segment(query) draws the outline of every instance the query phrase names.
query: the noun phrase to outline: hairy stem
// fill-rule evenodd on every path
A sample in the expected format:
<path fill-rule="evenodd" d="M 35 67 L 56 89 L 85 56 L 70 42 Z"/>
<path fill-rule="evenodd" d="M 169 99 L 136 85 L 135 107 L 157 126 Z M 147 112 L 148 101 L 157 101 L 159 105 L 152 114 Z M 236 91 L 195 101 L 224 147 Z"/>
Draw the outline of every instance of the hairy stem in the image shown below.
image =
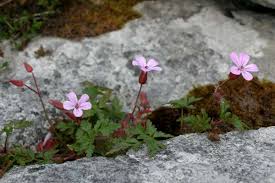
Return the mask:
<path fill-rule="evenodd" d="M 215 88 L 214 93 L 216 93 L 218 89 L 222 86 L 228 81 L 230 80 L 228 79 L 226 79 L 226 80 L 222 82 L 222 83 L 217 85 Z"/>
<path fill-rule="evenodd" d="M 25 84 L 23 85 L 28 88 L 28 89 L 32 91 L 38 95 L 38 92 L 29 86 Z"/>
<path fill-rule="evenodd" d="M 137 97 L 135 103 L 134 107 L 132 111 L 131 116 L 133 116 L 137 106 L 138 101 L 142 88 L 143 84 L 140 84 L 140 86 Z"/>
<path fill-rule="evenodd" d="M 51 126 L 53 126 L 52 122 L 50 121 L 48 115 L 47 111 L 45 107 L 45 105 L 43 101 L 41 93 L 37 83 L 36 78 L 33 72 L 32 71 L 32 76 L 35 83 L 35 86 L 37 90 L 37 93 L 39 97 L 41 103 L 45 116 L 46 120 L 48 121 Z"/>

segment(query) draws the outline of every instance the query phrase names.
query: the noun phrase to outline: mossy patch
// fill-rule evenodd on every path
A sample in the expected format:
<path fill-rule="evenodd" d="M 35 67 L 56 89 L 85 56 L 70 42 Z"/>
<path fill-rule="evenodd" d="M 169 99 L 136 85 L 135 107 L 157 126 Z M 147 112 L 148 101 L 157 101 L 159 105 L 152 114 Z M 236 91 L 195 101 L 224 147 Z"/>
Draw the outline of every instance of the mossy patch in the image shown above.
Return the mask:
<path fill-rule="evenodd" d="M 81 0 L 51 0 L 53 1 L 41 0 L 36 1 L 30 0 L 19 0 L 17 1 L 6 1 L 8 2 L 0 5 L 0 40 L 5 39 L 10 39 L 17 49 L 23 49 L 32 38 L 39 34 L 50 36 L 55 36 L 73 39 L 94 36 L 122 28 L 124 24 L 130 20 L 137 18 L 141 16 L 139 13 L 133 10 L 133 6 L 142 1 L 143 0 L 93 0 L 89 1 Z"/>
<path fill-rule="evenodd" d="M 229 80 L 220 86 L 220 92 L 225 100 L 229 103 L 231 113 L 237 116 L 251 129 L 257 129 L 261 127 L 275 126 L 275 84 L 271 82 L 261 81 L 256 78 L 249 82 L 240 77 L 235 80 Z M 219 133 L 224 133 L 235 129 L 231 126 L 222 124 L 213 126 L 212 123 L 221 121 L 219 120 L 220 113 L 220 106 L 213 94 L 216 86 L 210 83 L 209 85 L 201 86 L 195 88 L 188 93 L 188 96 L 200 97 L 201 99 L 193 104 L 194 109 L 184 109 L 183 111 L 185 116 L 190 115 L 198 115 L 201 113 L 201 109 L 204 109 L 211 119 L 212 129 L 207 131 L 211 133 L 214 129 Z M 177 120 L 181 114 L 181 110 L 170 107 L 161 107 L 152 112 L 149 118 L 157 128 L 159 130 L 173 135 L 177 135 L 194 132 L 198 132 L 184 124 L 182 128 L 180 124 Z M 219 84 L 223 83 L 225 81 L 220 81 Z"/>
<path fill-rule="evenodd" d="M 101 2 L 96 4 L 90 3 L 81 3 L 73 1 L 69 3 L 64 5 L 64 11 L 60 13 L 57 17 L 48 21 L 43 30 L 43 35 L 52 35 L 67 38 L 78 38 L 94 36 L 100 35 L 100 34 L 115 30 L 122 28 L 124 24 L 130 20 L 140 17 L 140 14 L 133 10 L 132 7 L 139 2 L 143 0 L 102 0 Z"/>

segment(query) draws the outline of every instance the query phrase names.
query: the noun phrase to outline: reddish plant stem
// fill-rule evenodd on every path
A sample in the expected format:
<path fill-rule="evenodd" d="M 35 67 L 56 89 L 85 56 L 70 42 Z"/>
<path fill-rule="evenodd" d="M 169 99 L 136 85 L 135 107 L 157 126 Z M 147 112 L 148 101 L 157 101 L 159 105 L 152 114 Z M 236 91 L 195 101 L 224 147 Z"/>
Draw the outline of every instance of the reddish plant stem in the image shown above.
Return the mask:
<path fill-rule="evenodd" d="M 45 107 L 45 105 L 43 101 L 41 93 L 37 83 L 36 78 L 33 72 L 32 71 L 32 76 L 35 83 L 35 86 L 37 91 L 37 95 L 38 95 L 43 109 L 45 116 L 46 120 L 48 121 L 51 126 L 53 126 L 53 125 L 49 119 L 47 111 Z"/>
<path fill-rule="evenodd" d="M 222 83 L 217 85 L 217 87 L 215 87 L 214 93 L 216 93 L 218 89 L 228 81 L 230 80 L 228 79 L 226 79 L 226 80 L 222 82 Z"/>
<path fill-rule="evenodd" d="M 135 108 L 136 110 L 138 100 L 142 89 L 143 84 L 140 84 L 140 86 L 137 97 L 135 103 L 133 110 L 131 114 L 131 118 L 132 117 L 134 116 Z"/>
<path fill-rule="evenodd" d="M 6 136 L 4 146 L 4 153 L 7 153 L 8 140 L 9 136 L 7 133 Z"/>
<path fill-rule="evenodd" d="M 23 85 L 28 88 L 28 89 L 32 91 L 38 95 L 38 92 L 29 86 L 25 84 Z"/>

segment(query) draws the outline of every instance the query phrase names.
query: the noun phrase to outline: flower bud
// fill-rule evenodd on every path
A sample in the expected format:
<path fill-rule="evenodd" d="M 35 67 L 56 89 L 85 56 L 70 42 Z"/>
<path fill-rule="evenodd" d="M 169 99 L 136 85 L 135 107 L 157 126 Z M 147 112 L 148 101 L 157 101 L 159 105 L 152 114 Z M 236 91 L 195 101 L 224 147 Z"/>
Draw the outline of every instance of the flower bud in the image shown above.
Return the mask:
<path fill-rule="evenodd" d="M 24 86 L 24 82 L 21 80 L 10 80 L 9 82 L 18 87 L 23 87 Z"/>
<path fill-rule="evenodd" d="M 24 63 L 24 66 L 27 72 L 31 73 L 33 70 L 32 66 L 27 63 Z"/>
<path fill-rule="evenodd" d="M 139 97 L 141 105 L 144 106 L 150 106 L 150 104 L 147 96 L 145 92 L 141 92 L 140 95 L 140 99 Z"/>
<path fill-rule="evenodd" d="M 141 84 L 145 84 L 147 80 L 147 72 L 141 71 L 139 78 L 139 83 Z"/>
<path fill-rule="evenodd" d="M 63 103 L 57 100 L 49 100 L 48 102 L 53 106 L 58 109 L 60 110 L 64 110 Z"/>

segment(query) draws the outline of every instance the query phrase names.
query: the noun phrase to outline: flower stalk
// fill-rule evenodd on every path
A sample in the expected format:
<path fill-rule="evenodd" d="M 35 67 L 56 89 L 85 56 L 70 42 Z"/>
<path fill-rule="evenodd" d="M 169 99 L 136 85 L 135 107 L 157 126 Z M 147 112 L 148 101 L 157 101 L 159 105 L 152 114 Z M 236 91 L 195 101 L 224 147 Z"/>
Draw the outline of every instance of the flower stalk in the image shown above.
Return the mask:
<path fill-rule="evenodd" d="M 140 84 L 140 86 L 137 97 L 136 98 L 133 110 L 132 109 L 131 115 L 133 118 L 134 114 L 134 113 L 137 107 L 138 100 L 140 96 L 140 94 L 142 90 L 143 84 Z"/>

